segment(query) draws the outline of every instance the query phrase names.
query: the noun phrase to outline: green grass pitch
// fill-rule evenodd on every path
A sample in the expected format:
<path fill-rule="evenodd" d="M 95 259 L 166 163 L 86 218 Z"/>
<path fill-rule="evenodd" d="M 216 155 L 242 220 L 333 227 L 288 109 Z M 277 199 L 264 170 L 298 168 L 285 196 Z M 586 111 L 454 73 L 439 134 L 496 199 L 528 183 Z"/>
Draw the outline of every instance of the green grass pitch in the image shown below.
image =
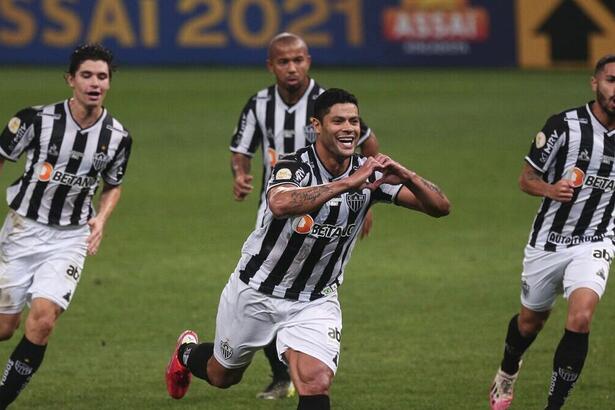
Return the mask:
<path fill-rule="evenodd" d="M 588 71 L 528 72 L 505 70 L 322 69 L 316 65 L 312 72 L 322 85 L 348 88 L 359 97 L 362 115 L 380 139 L 381 150 L 440 185 L 452 201 L 452 215 L 438 220 L 387 205 L 376 205 L 373 233 L 356 247 L 340 293 L 344 316 L 340 367 L 332 388 L 332 404 L 335 409 L 487 409 L 487 391 L 500 359 L 507 322 L 518 309 L 522 252 L 539 200 L 519 192 L 517 178 L 532 139 L 549 115 L 592 99 Z M 275 402 L 258 402 L 254 396 L 270 379 L 264 356 L 258 353 L 242 384 L 221 392 L 196 379 L 185 399 L 176 402 L 166 395 L 163 372 L 177 336 L 185 327 L 197 330 L 204 341 L 212 338 L 218 297 L 239 256 L 240 247 L 255 222 L 256 198 L 254 194 L 243 204 L 232 199 L 228 144 L 239 113 L 250 94 L 272 82 L 265 69 L 158 69 L 126 68 L 116 73 L 106 105 L 132 132 L 135 142 L 121 201 L 108 225 L 99 255 L 88 259 L 75 299 L 56 327 L 44 364 L 13 407 L 17 409 L 295 409 L 297 399 Z M 615 298 L 609 288 L 596 314 L 590 342 L 590 353 L 580 382 L 569 401 L 569 408 L 580 410 L 611 409 L 615 393 Z M 0 121 L 7 121 L 21 107 L 61 100 L 70 93 L 62 78 L 62 69 L 4 68 L 0 70 Z M 565 303 L 560 299 L 546 328 L 526 355 L 512 410 L 538 409 L 544 407 L 553 352 L 563 330 Z M 24 165 L 6 164 L 2 177 L 3 188 L 16 178 Z M 0 367 L 22 334 L 20 329 L 11 341 L 0 343 Z M 259 157 L 253 167 L 260 182 Z"/>

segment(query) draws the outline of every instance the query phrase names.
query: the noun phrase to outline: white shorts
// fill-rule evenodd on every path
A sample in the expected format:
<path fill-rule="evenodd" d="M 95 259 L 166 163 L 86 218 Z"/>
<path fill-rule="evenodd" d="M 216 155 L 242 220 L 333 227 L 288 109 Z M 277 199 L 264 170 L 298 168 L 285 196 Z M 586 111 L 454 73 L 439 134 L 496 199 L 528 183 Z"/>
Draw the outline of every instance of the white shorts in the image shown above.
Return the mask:
<path fill-rule="evenodd" d="M 35 298 L 42 298 L 52 301 L 64 310 L 66 310 L 75 292 L 83 268 L 87 250 L 86 241 L 90 231 L 87 225 L 76 228 L 58 228 L 48 226 L 18 215 L 9 210 L 0 234 L 0 313 L 11 314 L 21 312 L 26 304 Z"/>
<path fill-rule="evenodd" d="M 608 279 L 610 264 L 615 254 L 615 247 L 609 238 L 602 241 L 582 244 L 554 252 L 550 252 L 536 249 L 528 245 L 525 249 L 523 265 L 521 300 L 522 305 L 531 310 L 540 312 L 549 310 L 553 307 L 557 294 L 563 294 L 567 299 L 573 291 L 580 288 L 590 288 L 600 297 L 604 294 Z"/>
<path fill-rule="evenodd" d="M 271 342 L 277 336 L 277 348 L 280 359 L 284 360 L 283 353 L 290 348 L 316 358 L 327 365 L 335 374 L 339 362 L 342 322 L 341 309 L 335 293 L 310 302 L 305 302 L 276 298 L 257 291 L 240 280 L 236 274 L 232 274 L 222 293 L 218 309 L 214 350 L 214 355 L 217 361 L 228 369 L 246 367 L 251 361 L 254 353 Z"/>

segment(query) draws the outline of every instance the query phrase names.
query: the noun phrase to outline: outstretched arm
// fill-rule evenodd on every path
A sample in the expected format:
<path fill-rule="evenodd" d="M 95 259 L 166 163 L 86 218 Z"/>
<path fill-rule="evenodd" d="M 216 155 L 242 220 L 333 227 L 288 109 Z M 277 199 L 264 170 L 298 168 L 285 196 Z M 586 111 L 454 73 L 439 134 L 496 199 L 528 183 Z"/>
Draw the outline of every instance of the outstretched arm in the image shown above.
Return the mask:
<path fill-rule="evenodd" d="M 87 222 L 90 227 L 90 234 L 86 241 L 88 254 L 92 255 L 96 254 L 101 243 L 105 224 L 119 201 L 121 194 L 121 186 L 116 186 L 104 183 L 103 190 L 100 197 L 99 210 L 98 214 Z"/>
<path fill-rule="evenodd" d="M 386 155 L 379 154 L 375 157 L 384 166 L 383 177 L 373 184 L 377 187 L 383 183 L 394 185 L 402 184 L 403 186 L 399 192 L 396 199 L 396 203 L 407 208 L 417 210 L 434 217 L 439 217 L 448 215 L 450 211 L 450 203 L 448 199 L 438 186 L 406 168 Z"/>
<path fill-rule="evenodd" d="M 519 178 L 519 185 L 521 190 L 529 195 L 546 197 L 556 201 L 564 203 L 568 202 L 572 199 L 574 191 L 573 182 L 568 179 L 561 179 L 554 184 L 550 184 L 544 181 L 541 175 L 537 170 L 527 163 L 525 163 Z"/>
<path fill-rule="evenodd" d="M 254 177 L 250 174 L 251 164 L 251 159 L 249 156 L 239 153 L 233 152 L 231 158 L 231 167 L 234 178 L 233 191 L 235 200 L 240 201 L 244 200 L 253 189 L 252 181 Z"/>
<path fill-rule="evenodd" d="M 276 186 L 270 189 L 267 195 L 269 207 L 275 218 L 283 218 L 298 215 L 303 215 L 312 212 L 320 207 L 329 200 L 345 192 L 367 186 L 367 180 L 374 171 L 381 169 L 381 165 L 375 159 L 370 157 L 355 173 L 348 177 L 343 179 L 322 185 L 306 187 L 297 187 L 293 185 L 287 184 Z"/>

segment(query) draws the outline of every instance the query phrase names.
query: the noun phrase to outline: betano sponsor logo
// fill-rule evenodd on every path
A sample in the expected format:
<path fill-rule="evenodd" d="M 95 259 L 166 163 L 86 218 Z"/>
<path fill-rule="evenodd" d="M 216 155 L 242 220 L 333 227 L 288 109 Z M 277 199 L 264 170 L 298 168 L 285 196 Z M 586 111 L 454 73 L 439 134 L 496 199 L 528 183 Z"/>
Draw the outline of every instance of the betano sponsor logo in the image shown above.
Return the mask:
<path fill-rule="evenodd" d="M 335 238 L 352 236 L 355 232 L 356 224 L 346 225 L 348 226 L 325 224 L 317 224 L 310 215 L 305 215 L 295 218 L 292 222 L 292 227 L 295 232 L 304 235 L 308 234 L 313 237 L 320 238 Z"/>
<path fill-rule="evenodd" d="M 75 187 L 86 188 L 90 188 L 96 185 L 97 180 L 93 177 L 87 176 L 79 176 L 72 174 L 64 172 L 59 171 L 55 171 L 51 179 L 52 181 L 60 183 L 60 184 Z"/>

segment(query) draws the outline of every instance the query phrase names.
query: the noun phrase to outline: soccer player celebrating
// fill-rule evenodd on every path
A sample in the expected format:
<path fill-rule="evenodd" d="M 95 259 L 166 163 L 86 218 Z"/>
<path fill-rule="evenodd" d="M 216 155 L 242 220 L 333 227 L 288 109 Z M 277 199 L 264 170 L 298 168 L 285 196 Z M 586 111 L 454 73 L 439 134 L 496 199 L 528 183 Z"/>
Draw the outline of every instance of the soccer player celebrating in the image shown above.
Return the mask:
<path fill-rule="evenodd" d="M 588 351 L 588 341 L 592 317 L 606 286 L 610 264 L 615 254 L 613 212 L 615 205 L 615 55 L 608 55 L 598 61 L 590 84 L 597 98 L 584 106 L 565 111 L 550 118 L 534 140 L 519 180 L 521 189 L 531 195 L 544 197 L 534 220 L 523 262 L 521 302 L 520 312 L 511 319 L 508 327 L 503 358 L 489 394 L 491 409 L 496 410 L 508 409 L 513 399 L 513 385 L 518 376 L 522 356 L 542 329 L 554 305 L 557 294 L 562 293 L 568 301 L 568 311 L 564 332 L 555 352 L 546 410 L 560 409 L 579 377 Z"/>
<path fill-rule="evenodd" d="M 235 199 L 241 202 L 252 190 L 251 159 L 260 145 L 263 151 L 263 181 L 267 181 L 280 155 L 292 153 L 314 142 L 316 136 L 310 120 L 313 114 L 315 98 L 325 90 L 308 75 L 311 64 L 311 59 L 307 45 L 301 37 L 290 33 L 280 33 L 271 40 L 268 49 L 267 67 L 275 77 L 276 83 L 250 97 L 241 114 L 231 141 L 230 149 L 232 153 L 231 162 L 234 178 L 233 190 Z M 273 381 L 256 397 L 266 399 L 275 399 L 293 396 L 294 391 L 286 365 L 278 360 L 274 341 L 263 349 L 272 369 Z M 374 156 L 378 151 L 378 141 L 366 124 L 361 123 L 361 131 L 358 143 L 364 156 Z M 262 225 L 266 207 L 265 186 L 263 182 L 261 189 L 256 228 Z M 368 214 L 360 236 L 368 235 L 372 223 L 371 213 Z"/>
<path fill-rule="evenodd" d="M 274 168 L 266 190 L 267 200 L 261 225 L 253 231 L 243 246 L 241 259 L 221 295 L 216 322 L 215 342 L 199 344 L 196 332 L 187 330 L 180 335 L 166 372 L 167 388 L 170 395 L 178 399 L 186 394 L 192 374 L 217 387 L 226 388 L 240 381 L 255 352 L 277 337 L 277 350 L 290 369 L 290 375 L 299 395 L 298 409 L 330 409 L 329 390 L 339 362 L 342 324 L 337 292 L 365 216 L 371 205 L 377 202 L 393 203 L 437 217 L 449 214 L 449 201 L 439 188 L 384 154 L 366 158 L 354 153 L 361 133 L 358 103 L 353 95 L 341 89 L 328 89 L 315 100 L 313 125 L 317 136 L 315 143 L 279 160 Z"/>
<path fill-rule="evenodd" d="M 5 160 L 15 161 L 25 152 L 27 156 L 24 174 L 7 189 L 7 200 L 10 209 L 0 233 L 0 295 L 0 340 L 9 340 L 17 328 L 26 303 L 31 306 L 25 321 L 24 335 L 9 358 L 0 383 L 0 408 L 5 408 L 16 399 L 41 364 L 51 333 L 61 313 L 68 308 L 82 273 L 86 254 L 96 254 L 102 240 L 104 227 L 120 198 L 122 182 L 130 154 L 131 138 L 128 132 L 102 105 L 110 84 L 113 66 L 111 52 L 100 45 L 90 44 L 77 47 L 71 55 L 66 80 L 72 90 L 72 98 L 53 104 L 23 109 L 11 119 L 0 135 L 0 169 Z M 104 182 L 97 215 L 94 210 L 92 202 L 101 176 Z"/>

